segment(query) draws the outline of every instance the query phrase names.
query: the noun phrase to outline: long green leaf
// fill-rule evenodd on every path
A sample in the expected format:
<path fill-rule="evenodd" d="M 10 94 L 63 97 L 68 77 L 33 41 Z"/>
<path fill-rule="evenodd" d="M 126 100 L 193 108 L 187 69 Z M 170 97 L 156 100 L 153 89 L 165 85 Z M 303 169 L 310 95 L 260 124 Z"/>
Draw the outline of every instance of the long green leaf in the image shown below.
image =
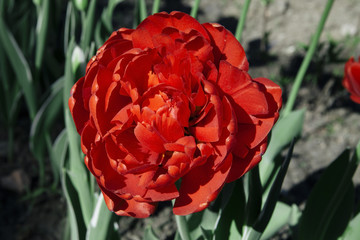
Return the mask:
<path fill-rule="evenodd" d="M 269 144 L 267 149 L 265 153 L 262 158 L 262 160 L 259 165 L 260 171 L 260 176 L 264 190 L 268 190 L 275 177 L 278 170 L 281 164 L 279 161 L 275 161 L 275 157 L 287 146 L 289 145 L 294 138 L 298 137 L 301 133 L 304 120 L 305 112 L 304 110 L 298 110 L 292 112 L 285 117 L 281 117 L 276 124 L 271 132 L 271 136 Z"/>
<path fill-rule="evenodd" d="M 215 239 L 228 239 L 230 235 L 234 236 L 241 235 L 242 227 L 245 221 L 245 210 L 246 200 L 244 188 L 242 179 L 238 179 L 234 184 L 233 189 L 230 190 L 228 185 L 225 186 L 221 194 L 222 200 L 225 200 L 226 204 L 222 204 L 221 209 L 220 215 L 218 219 L 216 226 L 215 224 L 216 229 L 214 229 L 215 233 Z M 231 195 L 230 199 L 227 200 L 228 195 Z M 235 228 L 231 226 L 235 223 Z"/>
<path fill-rule="evenodd" d="M 69 169 L 68 173 L 75 188 L 79 196 L 80 204 L 86 226 L 88 226 L 92 215 L 93 203 L 94 200 L 92 190 L 90 186 L 90 181 L 88 173 L 83 162 L 83 158 L 80 153 L 80 139 L 71 116 L 70 111 L 68 108 L 68 100 L 70 96 L 70 92 L 71 88 L 74 83 L 74 74 L 72 71 L 72 57 L 73 51 L 75 47 L 74 41 L 71 41 L 68 50 L 66 57 L 65 70 L 65 77 L 63 99 L 64 104 L 64 108 L 65 126 L 66 126 L 69 143 Z"/>
<path fill-rule="evenodd" d="M 62 177 L 61 177 L 63 193 L 64 193 L 67 204 L 68 214 L 68 219 L 70 227 L 70 232 L 71 240 L 78 240 L 85 239 L 86 229 L 85 223 L 84 223 L 80 205 L 76 190 L 75 190 L 73 185 L 72 184 L 66 169 L 63 169 L 62 172 Z"/>
<path fill-rule="evenodd" d="M 299 223 L 297 235 L 297 239 L 312 239 L 317 240 L 326 239 L 325 236 L 330 229 L 331 223 L 339 208 L 345 211 L 346 207 L 341 205 L 341 204 L 345 195 L 352 186 L 352 177 L 356 169 L 357 165 L 355 157 L 350 159 L 350 150 L 345 150 L 334 162 L 329 165 L 316 184 L 313 188 L 307 201 L 306 206 Z"/>
<path fill-rule="evenodd" d="M 38 20 L 36 30 L 37 39 L 36 44 L 35 66 L 38 72 L 41 69 L 43 60 L 44 52 L 46 45 L 47 36 L 49 25 L 50 5 L 50 0 L 43 0 L 39 16 L 38 15 Z"/>
<path fill-rule="evenodd" d="M 147 13 L 146 4 L 145 0 L 138 0 L 139 8 L 139 12 L 140 22 L 144 20 L 147 16 Z"/>
<path fill-rule="evenodd" d="M 291 159 L 294 145 L 294 141 L 292 141 L 286 157 L 282 164 L 282 165 L 271 187 L 265 203 L 263 208 L 257 220 L 253 226 L 247 230 L 244 234 L 245 239 L 260 239 L 261 236 L 268 224 L 274 211 L 281 189 L 282 184 L 284 179 Z"/>
<path fill-rule="evenodd" d="M 0 43 L 2 44 L 16 75 L 17 80 L 21 87 L 25 97 L 30 117 L 32 120 L 36 116 L 37 104 L 36 92 L 33 83 L 32 75 L 28 64 L 24 56 L 10 31 L 8 29 L 1 16 L 0 18 Z"/>
<path fill-rule="evenodd" d="M 355 218 L 352 219 L 347 227 L 346 231 L 340 239 L 343 240 L 351 240 L 358 239 L 360 235 L 360 213 L 358 213 Z"/>
<path fill-rule="evenodd" d="M 160 0 L 154 0 L 153 3 L 152 10 L 152 14 L 158 13 L 159 12 L 160 4 Z"/>
<path fill-rule="evenodd" d="M 87 230 L 86 239 L 89 240 L 93 240 L 110 239 L 109 235 L 114 231 L 114 225 L 113 218 L 114 214 L 110 211 L 108 209 L 106 205 L 103 197 L 101 193 L 98 197 L 97 202 L 95 206 L 91 220 Z"/>
<path fill-rule="evenodd" d="M 62 107 L 62 93 L 64 82 L 64 77 L 60 77 L 51 87 L 51 91 L 49 96 L 43 104 L 37 113 L 32 123 L 30 133 L 30 146 L 32 150 L 36 157 L 40 157 L 43 153 L 43 151 L 46 146 L 45 140 L 44 138 L 44 134 L 47 133 L 52 126 L 57 117 L 61 113 Z"/>
<path fill-rule="evenodd" d="M 245 184 L 245 188 L 249 189 L 245 192 L 248 192 L 246 207 L 245 218 L 245 224 L 248 226 L 252 226 L 256 220 L 260 212 L 262 204 L 262 188 L 260 179 L 259 174 L 259 170 L 258 166 L 255 166 L 247 175 L 246 177 L 248 178 L 247 184 Z"/>
<path fill-rule="evenodd" d="M 93 33 L 94 29 L 94 24 L 95 14 L 96 4 L 97 0 L 91 0 L 89 7 L 87 11 L 85 22 L 83 24 L 83 30 L 81 38 L 81 48 L 86 52 L 87 49 L 89 48 Z"/>
<path fill-rule="evenodd" d="M 149 225 L 147 226 L 146 227 L 144 233 L 144 238 L 142 239 L 147 240 L 157 240 L 159 239 L 154 232 L 151 226 Z"/>
<path fill-rule="evenodd" d="M 275 208 L 271 218 L 264 232 L 261 237 L 261 240 L 268 239 L 269 239 L 285 226 L 290 224 L 291 225 L 296 225 L 301 215 L 301 213 L 299 209 L 295 204 L 291 206 L 288 205 L 284 203 L 278 201 Z"/>

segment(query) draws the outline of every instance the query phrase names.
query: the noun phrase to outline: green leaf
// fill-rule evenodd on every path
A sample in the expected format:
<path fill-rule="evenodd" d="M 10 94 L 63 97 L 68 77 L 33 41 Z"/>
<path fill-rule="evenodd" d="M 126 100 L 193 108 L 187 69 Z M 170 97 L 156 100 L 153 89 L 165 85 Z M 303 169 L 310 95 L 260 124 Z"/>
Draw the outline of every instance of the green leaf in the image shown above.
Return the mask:
<path fill-rule="evenodd" d="M 65 159 L 67 154 L 68 144 L 67 133 L 65 128 L 58 136 L 55 140 L 53 146 L 53 152 L 52 150 L 53 156 L 50 156 L 53 158 L 53 162 L 57 165 L 59 169 L 62 169 L 64 167 Z"/>
<path fill-rule="evenodd" d="M 32 76 L 29 65 L 10 31 L 9 31 L 1 16 L 0 19 L 0 43 L 2 44 L 16 75 L 17 80 L 21 87 L 24 94 L 25 98 L 27 104 L 30 117 L 32 120 L 35 117 L 37 108 L 37 101 L 35 88 L 34 88 Z"/>
<path fill-rule="evenodd" d="M 91 218 L 94 201 L 91 184 L 89 174 L 83 162 L 83 158 L 80 153 L 81 152 L 80 145 L 80 138 L 73 121 L 70 112 L 68 108 L 68 100 L 70 96 L 70 90 L 74 82 L 74 76 L 72 70 L 72 56 L 73 50 L 75 46 L 74 41 L 71 41 L 68 50 L 66 57 L 65 67 L 64 90 L 63 94 L 64 110 L 65 123 L 69 144 L 69 169 L 68 174 L 79 196 L 80 204 L 85 224 L 88 226 Z"/>
<path fill-rule="evenodd" d="M 351 181 L 350 187 L 349 185 L 348 189 L 339 205 L 340 207 L 337 208 L 331 220 L 330 221 L 328 229 L 325 234 L 323 239 L 331 240 L 332 239 L 337 239 L 343 234 L 351 219 L 352 213 L 354 208 L 355 196 L 355 189 L 353 184 Z"/>
<path fill-rule="evenodd" d="M 262 160 L 259 165 L 260 173 L 260 179 L 261 179 L 264 191 L 268 191 L 274 179 L 281 164 L 281 161 L 275 161 L 275 157 L 286 147 L 290 144 L 292 140 L 300 135 L 301 133 L 304 120 L 305 110 L 298 110 L 292 112 L 285 117 L 280 118 L 274 127 L 271 133 L 271 137 L 266 151 L 262 158 Z M 265 198 L 268 193 L 265 194 Z"/>
<path fill-rule="evenodd" d="M 42 3 L 39 15 L 38 14 L 38 19 L 36 29 L 36 47 L 35 62 L 35 66 L 37 71 L 41 71 L 44 53 L 44 52 L 46 45 L 47 36 L 49 25 L 50 5 L 50 1 L 52 0 L 42 0 Z"/>
<path fill-rule="evenodd" d="M 114 29 L 112 24 L 113 16 L 113 12 L 116 6 L 120 3 L 124 1 L 125 0 L 109 0 L 108 4 L 104 11 L 102 13 L 101 18 L 103 23 L 105 27 L 108 32 L 112 32 Z"/>
<path fill-rule="evenodd" d="M 245 224 L 248 226 L 252 226 L 256 220 L 261 210 L 262 202 L 262 188 L 260 179 L 259 174 L 259 170 L 258 166 L 255 166 L 251 171 L 247 173 L 244 177 L 245 192 L 247 196 L 247 200 L 245 214 Z"/>
<path fill-rule="evenodd" d="M 212 230 L 206 229 L 204 229 L 201 225 L 200 228 L 202 232 L 202 236 L 203 236 L 205 240 L 212 240 L 214 235 Z"/>
<path fill-rule="evenodd" d="M 85 22 L 83 22 L 83 30 L 81 38 L 81 47 L 86 53 L 91 41 L 94 28 L 94 24 L 95 14 L 96 4 L 97 0 L 91 0 L 89 7 L 87 11 Z"/>
<path fill-rule="evenodd" d="M 67 204 L 68 214 L 68 219 L 70 227 L 70 232 L 71 240 L 78 240 L 85 239 L 86 229 L 85 223 L 84 223 L 80 205 L 77 193 L 73 186 L 65 168 L 62 171 L 62 177 L 61 177 L 63 193 L 64 193 Z"/>
<path fill-rule="evenodd" d="M 95 206 L 91 220 L 87 230 L 86 239 L 89 240 L 110 239 L 109 235 L 114 231 L 114 223 L 113 219 L 114 213 L 108 210 L 108 209 L 101 193 L 98 197 L 97 202 Z"/>
<path fill-rule="evenodd" d="M 64 28 L 64 54 L 66 55 L 68 48 L 69 43 L 72 36 L 75 36 L 75 28 L 76 24 L 75 19 L 75 14 L 73 8 L 72 2 L 70 0 L 67 5 Z"/>
<path fill-rule="evenodd" d="M 278 201 L 276 205 L 270 221 L 261 237 L 261 239 L 269 239 L 275 234 L 282 228 L 288 224 L 293 225 L 297 224 L 298 221 L 301 214 L 301 213 L 298 207 L 294 204 L 290 206 L 284 203 Z"/>
<path fill-rule="evenodd" d="M 160 4 L 160 0 L 154 0 L 153 3 L 152 10 L 152 14 L 158 13 L 159 11 Z"/>
<path fill-rule="evenodd" d="M 190 215 L 186 216 L 188 229 L 190 235 L 190 239 L 196 239 L 200 238 L 203 234 L 201 227 L 205 229 L 214 229 L 217 220 L 218 214 L 217 212 L 213 212 L 208 208 L 203 211 L 194 213 Z"/>
<path fill-rule="evenodd" d="M 333 230 L 329 228 L 333 226 L 332 221 L 336 221 L 335 217 L 339 211 L 348 211 L 348 206 L 343 206 L 344 198 L 345 194 L 349 195 L 349 188 L 352 188 L 352 178 L 357 166 L 356 157 L 350 158 L 350 150 L 345 150 L 338 158 L 329 165 L 316 184 L 313 188 L 308 199 L 303 213 L 298 226 L 297 239 L 314 239 L 319 240 L 326 239 L 327 232 Z"/>
<path fill-rule="evenodd" d="M 246 230 L 243 234 L 245 239 L 259 239 L 267 226 L 270 220 L 276 205 L 281 189 L 282 184 L 284 179 L 291 159 L 294 145 L 294 140 L 289 149 L 286 157 L 282 164 L 281 168 L 275 178 L 274 182 L 271 187 L 270 190 L 260 214 L 254 225 Z"/>
<path fill-rule="evenodd" d="M 358 213 L 355 218 L 352 219 L 346 229 L 346 230 L 342 237 L 339 239 L 344 240 L 351 240 L 358 239 L 360 235 L 360 213 Z"/>
<path fill-rule="evenodd" d="M 62 93 L 64 82 L 64 77 L 60 77 L 51 87 L 50 94 L 46 100 L 38 111 L 32 123 L 30 133 L 30 146 L 36 158 L 43 158 L 44 150 L 46 146 L 45 135 L 49 130 L 61 112 L 63 102 L 62 101 L 62 97 L 63 91 Z"/>
<path fill-rule="evenodd" d="M 76 7 L 79 11 L 83 11 L 87 8 L 88 4 L 88 0 L 74 0 L 74 3 Z"/>
<path fill-rule="evenodd" d="M 231 224 L 235 223 L 238 234 L 241 234 L 241 230 L 245 220 L 245 207 L 246 201 L 243 183 L 242 179 L 240 179 L 236 181 L 235 180 L 233 188 L 230 193 L 228 184 L 226 185 L 221 193 L 221 200 L 225 200 L 226 204 L 222 204 L 218 219 L 214 229 L 215 233 L 215 239 L 228 239 L 230 235 L 238 235 L 234 233 L 234 229 L 231 230 Z M 231 195 L 231 199 L 227 200 L 228 195 Z"/>
<path fill-rule="evenodd" d="M 149 225 L 147 226 L 146 227 L 144 233 L 144 238 L 142 239 L 147 240 L 157 240 L 159 239 L 154 232 L 151 226 Z"/>
<path fill-rule="evenodd" d="M 141 22 L 147 17 L 147 13 L 146 4 L 145 0 L 138 0 L 139 8 L 139 12 L 140 22 Z"/>

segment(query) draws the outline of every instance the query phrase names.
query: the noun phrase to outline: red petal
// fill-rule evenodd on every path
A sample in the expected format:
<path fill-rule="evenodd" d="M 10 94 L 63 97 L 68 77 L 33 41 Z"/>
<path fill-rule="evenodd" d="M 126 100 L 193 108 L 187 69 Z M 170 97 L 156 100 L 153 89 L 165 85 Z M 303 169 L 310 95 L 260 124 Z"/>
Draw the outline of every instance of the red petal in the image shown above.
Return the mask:
<path fill-rule="evenodd" d="M 265 151 L 267 146 L 267 139 L 264 140 L 264 141 L 255 148 L 250 150 L 250 151 L 246 156 L 245 158 L 238 157 L 234 155 L 230 172 L 226 182 L 231 182 L 238 179 L 255 166 L 260 162 L 261 158 Z"/>
<path fill-rule="evenodd" d="M 119 197 L 113 193 L 105 189 L 99 185 L 101 189 L 106 204 L 109 210 L 114 212 L 118 215 L 123 216 L 129 216 L 139 218 L 144 218 L 148 217 L 154 212 L 156 207 L 156 203 L 140 202 L 136 201 L 135 199 L 125 200 Z"/>
<path fill-rule="evenodd" d="M 227 158 L 224 160 L 224 164 L 216 171 L 213 170 L 213 161 L 209 161 L 205 164 L 195 168 L 185 175 L 182 179 L 180 190 L 180 196 L 176 199 L 175 204 L 173 210 L 174 214 L 179 215 L 185 215 L 200 211 L 204 209 L 215 199 L 222 188 L 230 170 L 232 161 L 232 156 L 230 153 Z"/>
<path fill-rule="evenodd" d="M 171 200 L 178 197 L 179 195 L 179 193 L 174 183 L 172 185 L 161 188 L 151 189 L 150 188 L 144 196 L 145 199 L 148 199 L 154 202 L 162 201 L 166 201 Z"/>
<path fill-rule="evenodd" d="M 75 125 L 79 134 L 81 134 L 82 131 L 85 125 L 89 119 L 89 113 L 86 109 L 85 111 L 82 93 L 83 89 L 84 77 L 81 77 L 75 84 L 72 88 L 71 91 L 71 95 L 68 102 L 69 108 L 75 123 Z"/>
<path fill-rule="evenodd" d="M 157 153 L 161 153 L 165 151 L 164 145 L 164 141 L 155 131 L 152 127 L 148 127 L 151 129 L 146 128 L 143 124 L 139 123 L 138 123 L 134 130 L 134 133 L 138 141 L 144 146 L 148 148 L 148 149 Z"/>
<path fill-rule="evenodd" d="M 213 106 L 207 114 L 204 119 L 202 119 L 198 124 L 197 122 L 196 126 L 190 129 L 193 134 L 197 140 L 207 142 L 214 142 L 218 141 L 221 135 L 222 129 L 223 108 L 220 97 L 216 95 L 211 95 L 210 97 L 210 101 L 213 105 Z"/>
<path fill-rule="evenodd" d="M 170 14 L 164 12 L 158 13 L 148 17 L 142 22 L 141 22 L 133 33 L 132 38 L 134 47 L 144 49 L 147 47 L 152 48 L 154 47 L 152 37 L 161 33 L 164 29 L 168 27 L 172 27 L 182 32 L 187 33 L 194 29 L 208 39 L 208 34 L 202 26 L 197 20 L 186 14 L 181 12 L 171 12 Z"/>
<path fill-rule="evenodd" d="M 249 65 L 243 48 L 237 39 L 233 35 L 233 34 L 222 26 L 218 24 L 205 23 L 204 26 L 208 32 L 211 38 L 213 47 L 214 47 L 213 53 L 215 58 L 215 64 L 218 65 L 221 60 L 225 60 L 234 66 L 242 70 L 248 71 Z"/>
<path fill-rule="evenodd" d="M 219 70 L 220 76 L 218 82 L 218 84 L 222 90 L 226 93 L 230 95 L 237 105 L 241 107 L 247 114 L 254 115 L 263 115 L 268 113 L 269 109 L 267 100 L 263 92 L 259 88 L 259 84 L 251 80 L 251 77 L 247 73 L 232 66 L 228 63 L 224 61 L 221 61 Z M 238 116 L 238 120 L 242 119 Z M 235 112 L 239 112 L 236 109 Z"/>

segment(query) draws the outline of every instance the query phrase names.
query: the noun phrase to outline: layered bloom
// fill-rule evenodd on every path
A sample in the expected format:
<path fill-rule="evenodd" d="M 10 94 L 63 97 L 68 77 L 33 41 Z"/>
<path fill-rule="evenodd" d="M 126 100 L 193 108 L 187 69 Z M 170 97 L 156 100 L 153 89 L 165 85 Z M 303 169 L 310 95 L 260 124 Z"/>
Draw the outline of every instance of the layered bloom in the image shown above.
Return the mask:
<path fill-rule="evenodd" d="M 347 62 L 345 65 L 343 82 L 342 83 L 345 88 L 350 92 L 350 98 L 355 102 L 360 104 L 360 56 L 357 63 L 352 56 Z"/>
<path fill-rule="evenodd" d="M 173 212 L 178 215 L 184 215 L 203 210 L 215 199 L 225 183 L 236 180 L 258 163 L 267 146 L 267 136 L 277 119 L 281 105 L 281 90 L 279 86 L 265 78 L 252 79 L 248 72 L 248 62 L 243 48 L 233 35 L 221 25 L 208 23 L 201 24 L 188 15 L 180 12 L 154 14 L 145 19 L 135 30 L 122 28 L 113 33 L 87 65 L 86 73 L 72 88 L 69 105 L 77 130 L 81 136 L 81 143 L 86 165 L 96 179 L 109 209 L 117 214 L 142 218 L 147 217 L 154 212 L 157 202 L 175 199 Z"/>

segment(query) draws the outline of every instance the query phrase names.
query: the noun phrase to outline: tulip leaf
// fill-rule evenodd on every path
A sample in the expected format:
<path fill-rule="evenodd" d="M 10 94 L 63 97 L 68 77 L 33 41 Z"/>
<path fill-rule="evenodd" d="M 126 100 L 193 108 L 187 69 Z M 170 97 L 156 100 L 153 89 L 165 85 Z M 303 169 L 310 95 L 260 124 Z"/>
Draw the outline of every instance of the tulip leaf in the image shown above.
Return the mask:
<path fill-rule="evenodd" d="M 64 129 L 57 137 L 54 142 L 53 147 L 52 146 L 53 150 L 52 153 L 54 154 L 50 157 L 52 157 L 54 162 L 57 164 L 59 170 L 60 169 L 64 167 L 64 165 L 68 147 L 68 143 L 67 134 L 66 130 Z"/>
<path fill-rule="evenodd" d="M 159 11 L 160 4 L 160 0 L 154 0 L 153 3 L 152 10 L 152 14 L 158 13 Z"/>
<path fill-rule="evenodd" d="M 246 200 L 243 183 L 242 179 L 238 179 L 234 184 L 233 189 L 231 188 L 232 194 L 227 191 L 229 187 L 225 186 L 222 192 L 221 196 L 225 201 L 226 204 L 222 204 L 222 206 L 217 222 L 216 229 L 214 229 L 215 237 L 217 239 L 228 239 L 230 235 L 238 235 L 233 232 L 237 231 L 240 236 L 241 232 L 241 227 L 243 226 L 245 219 L 245 208 Z M 232 224 L 235 224 L 236 230 L 231 228 Z M 231 197 L 230 199 L 226 199 L 229 194 Z"/>
<path fill-rule="evenodd" d="M 96 4 L 97 0 L 91 0 L 90 3 L 89 8 L 88 6 L 86 17 L 84 22 L 83 23 L 83 29 L 81 39 L 81 47 L 86 53 L 89 45 L 90 45 L 91 39 L 93 33 L 94 27 L 94 20 L 95 16 Z"/>
<path fill-rule="evenodd" d="M 243 233 L 244 237 L 249 237 L 249 239 L 259 239 L 262 234 L 267 226 L 273 214 L 277 201 L 278 197 L 280 193 L 282 184 L 288 168 L 292 155 L 294 144 L 294 140 L 293 140 L 289 149 L 286 157 L 282 164 L 280 169 L 270 189 L 269 193 L 267 197 L 264 205 L 255 223 L 252 227 L 246 229 Z"/>
<path fill-rule="evenodd" d="M 260 173 L 260 178 L 262 182 L 263 189 L 265 193 L 263 195 L 266 199 L 270 186 L 271 186 L 280 167 L 281 163 L 280 158 L 275 158 L 283 149 L 289 145 L 294 138 L 298 137 L 301 133 L 304 120 L 305 110 L 298 110 L 292 112 L 285 117 L 281 117 L 275 125 L 271 133 L 271 137 L 266 151 L 262 158 L 262 160 L 259 165 Z"/>
<path fill-rule="evenodd" d="M 342 240 L 351 240 L 359 238 L 360 234 L 360 227 L 359 229 L 360 223 L 360 213 L 358 213 L 350 222 L 347 227 L 345 233 L 339 238 Z"/>
<path fill-rule="evenodd" d="M 70 232 L 71 240 L 76 240 L 85 239 L 86 227 L 83 219 L 80 205 L 79 200 L 77 194 L 77 192 L 72 184 L 68 174 L 68 170 L 64 169 L 62 171 L 62 178 L 61 176 L 62 186 L 63 190 L 67 204 L 68 214 L 68 219 L 70 227 Z"/>
<path fill-rule="evenodd" d="M 49 134 L 48 132 L 57 118 L 61 111 L 62 103 L 62 93 L 64 81 L 64 77 L 60 77 L 51 87 L 51 91 L 48 97 L 42 105 L 38 111 L 32 123 L 30 133 L 30 146 L 34 154 L 37 159 L 43 159 L 44 152 L 46 145 L 46 139 L 45 135 Z"/>
<path fill-rule="evenodd" d="M 43 60 L 44 52 L 46 46 L 46 42 L 49 23 L 50 8 L 50 4 L 51 0 L 43 0 L 39 15 L 38 16 L 38 20 L 36 30 L 37 39 L 36 40 L 36 50 L 35 65 L 38 72 L 41 69 Z"/>
<path fill-rule="evenodd" d="M 214 235 L 212 230 L 206 229 L 201 226 L 200 226 L 202 233 L 203 238 L 206 240 L 211 240 L 213 239 L 213 235 Z"/>
<path fill-rule="evenodd" d="M 72 54 L 75 47 L 74 41 L 72 40 L 69 45 L 68 51 L 66 57 L 65 67 L 64 90 L 63 94 L 64 110 L 65 123 L 69 144 L 69 169 L 68 174 L 78 194 L 79 199 L 84 219 L 86 226 L 88 226 L 91 218 L 93 206 L 93 195 L 91 185 L 91 183 L 88 172 L 83 162 L 83 158 L 80 153 L 81 152 L 80 145 L 80 138 L 76 130 L 76 128 L 71 116 L 70 111 L 68 108 L 68 100 L 70 96 L 70 90 L 74 82 L 74 75 L 72 71 Z"/>
<path fill-rule="evenodd" d="M 261 237 L 261 239 L 269 239 L 275 234 L 282 228 L 288 224 L 292 225 L 296 225 L 301 214 L 301 213 L 298 207 L 294 204 L 290 206 L 284 203 L 278 201 L 276 205 L 270 221 Z"/>
<path fill-rule="evenodd" d="M 203 234 L 202 229 L 200 228 L 209 229 L 214 229 L 218 215 L 218 213 L 210 210 L 209 208 L 206 209 L 202 211 L 198 212 L 197 212 L 187 216 L 186 217 L 188 229 L 190 235 L 190 239 L 196 239 L 200 238 Z"/>
<path fill-rule="evenodd" d="M 4 49 L 6 54 L 8 57 L 16 75 L 16 78 L 23 91 L 28 108 L 29 114 L 31 119 L 35 118 L 37 106 L 37 99 L 35 95 L 36 94 L 35 89 L 33 83 L 32 72 L 31 74 L 30 68 L 24 56 L 10 31 L 8 29 L 6 25 L 1 16 L 0 17 L 0 42 Z"/>
<path fill-rule="evenodd" d="M 87 229 L 86 238 L 88 240 L 109 239 L 110 239 L 109 235 L 114 231 L 114 224 L 113 219 L 114 213 L 108 210 L 108 209 L 101 193 L 97 198 L 97 200 L 90 223 Z"/>
<path fill-rule="evenodd" d="M 351 205 L 344 201 L 344 196 L 350 196 L 349 188 L 353 188 L 351 179 L 356 169 L 358 163 L 356 157 L 350 158 L 350 150 L 345 150 L 338 158 L 329 165 L 316 184 L 313 188 L 308 199 L 303 213 L 298 226 L 297 239 L 318 239 L 316 240 L 326 239 L 328 232 L 333 230 L 334 225 L 333 221 L 336 221 L 336 217 L 339 215 L 339 211 L 349 211 L 349 206 L 344 206 L 343 203 Z M 346 217 L 346 216 L 340 217 L 343 221 Z"/>
<path fill-rule="evenodd" d="M 355 197 L 355 189 L 353 184 L 352 181 L 342 200 L 339 205 L 341 207 L 338 207 L 334 213 L 334 215 L 330 221 L 328 229 L 325 234 L 323 238 L 327 240 L 336 239 L 342 235 L 345 230 L 351 219 L 352 213 L 354 207 Z"/>
<path fill-rule="evenodd" d="M 159 239 L 154 232 L 151 226 L 149 225 L 147 226 L 146 227 L 144 232 L 144 236 L 143 239 L 146 240 L 157 240 Z"/>
<path fill-rule="evenodd" d="M 245 224 L 248 226 L 252 226 L 256 220 L 260 212 L 262 204 L 262 188 L 260 179 L 259 174 L 259 170 L 258 166 L 255 166 L 252 170 L 248 172 L 244 178 L 245 182 L 245 192 L 247 196 L 247 200 L 245 214 Z"/>

